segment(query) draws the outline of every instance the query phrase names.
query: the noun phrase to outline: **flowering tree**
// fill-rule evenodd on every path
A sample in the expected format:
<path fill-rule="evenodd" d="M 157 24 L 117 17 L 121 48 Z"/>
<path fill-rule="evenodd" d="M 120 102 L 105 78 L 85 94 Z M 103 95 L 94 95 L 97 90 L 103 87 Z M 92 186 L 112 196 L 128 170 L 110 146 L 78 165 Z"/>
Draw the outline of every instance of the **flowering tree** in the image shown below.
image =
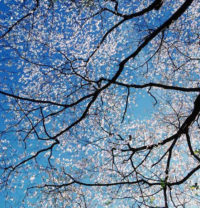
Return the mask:
<path fill-rule="evenodd" d="M 0 79 L 1 112 L 0 143 L 0 174 L 1 198 L 6 198 L 1 206 L 10 207 L 137 207 L 200 207 L 199 179 L 200 159 L 199 137 L 200 94 L 199 45 L 200 41 L 198 12 L 200 8 L 199 0 L 143 0 L 139 1 L 129 0 L 67 0 L 63 1 L 41 0 L 6 0 L 1 4 L 0 41 L 1 54 Z"/>

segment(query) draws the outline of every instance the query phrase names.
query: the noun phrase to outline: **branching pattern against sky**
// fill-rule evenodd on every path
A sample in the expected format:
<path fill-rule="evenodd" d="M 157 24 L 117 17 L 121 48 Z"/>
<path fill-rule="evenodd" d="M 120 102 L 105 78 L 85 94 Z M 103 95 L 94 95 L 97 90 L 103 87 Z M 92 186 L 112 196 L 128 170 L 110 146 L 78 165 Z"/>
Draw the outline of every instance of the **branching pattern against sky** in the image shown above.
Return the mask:
<path fill-rule="evenodd" d="M 199 66 L 200 24 L 199 18 L 200 4 L 199 0 L 62 0 L 2 0 L 0 4 L 0 117 L 0 208 L 20 207 L 95 208 L 107 207 L 112 208 L 181 207 L 190 208 L 200 207 L 200 120 L 200 70 Z"/>

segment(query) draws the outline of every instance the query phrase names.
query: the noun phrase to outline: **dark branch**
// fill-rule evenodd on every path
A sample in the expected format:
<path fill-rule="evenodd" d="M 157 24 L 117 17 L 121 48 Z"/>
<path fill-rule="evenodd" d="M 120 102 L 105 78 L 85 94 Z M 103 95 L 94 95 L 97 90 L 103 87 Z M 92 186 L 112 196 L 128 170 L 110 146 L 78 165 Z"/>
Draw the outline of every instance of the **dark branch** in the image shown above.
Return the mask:
<path fill-rule="evenodd" d="M 7 34 L 13 30 L 13 28 L 20 24 L 20 23 L 28 17 L 32 15 L 36 10 L 39 6 L 39 0 L 36 0 L 36 4 L 34 8 L 28 13 L 22 17 L 9 27 L 7 31 L 2 35 L 1 34 L 0 39 L 3 39 Z"/>
<path fill-rule="evenodd" d="M 114 84 L 125 87 L 130 88 L 134 88 L 139 89 L 151 87 L 159 88 L 163 89 L 179 91 L 186 92 L 200 92 L 200 88 L 198 87 L 194 88 L 190 88 L 175 86 L 171 86 L 158 83 L 150 83 L 152 82 L 145 84 L 128 84 L 116 81 L 112 83 Z M 103 81 L 111 81 L 111 80 L 103 78 L 100 79 Z"/>

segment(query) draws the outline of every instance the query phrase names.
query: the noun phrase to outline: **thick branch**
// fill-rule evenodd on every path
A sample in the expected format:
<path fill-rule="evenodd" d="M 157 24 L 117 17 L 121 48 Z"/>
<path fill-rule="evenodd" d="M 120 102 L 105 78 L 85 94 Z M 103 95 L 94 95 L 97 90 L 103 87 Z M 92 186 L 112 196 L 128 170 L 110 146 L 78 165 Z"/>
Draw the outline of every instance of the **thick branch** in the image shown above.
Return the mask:
<path fill-rule="evenodd" d="M 200 169 L 200 165 L 197 166 L 197 167 L 192 170 L 181 180 L 176 182 L 166 184 L 169 186 L 179 185 L 183 183 L 189 179 L 196 171 Z"/>
<path fill-rule="evenodd" d="M 91 97 L 94 96 L 94 93 L 89 94 L 81 98 L 73 103 L 69 104 L 64 104 L 51 101 L 45 100 L 36 99 L 32 98 L 24 97 L 9 93 L 5 92 L 0 90 L 0 94 L 13 98 L 20 100 L 28 101 L 34 103 L 50 104 L 51 105 L 59 106 L 67 108 L 72 107 Z"/>
<path fill-rule="evenodd" d="M 199 94 L 196 99 L 194 103 L 194 107 L 192 112 L 187 118 L 181 126 L 177 133 L 156 144 L 149 145 L 145 145 L 137 148 L 134 148 L 130 147 L 130 144 L 128 149 L 123 149 L 122 151 L 124 152 L 131 151 L 135 153 L 135 152 L 144 151 L 142 150 L 152 149 L 156 147 L 161 146 L 173 140 L 177 140 L 181 135 L 186 133 L 188 130 L 189 126 L 193 123 L 200 112 L 200 94 Z"/>
<path fill-rule="evenodd" d="M 144 84 L 128 84 L 121 82 L 116 81 L 112 84 L 114 84 L 125 87 L 130 88 L 134 88 L 139 89 L 151 87 L 159 88 L 163 89 L 179 91 L 186 92 L 200 92 L 200 88 L 198 87 L 194 88 L 190 87 L 190 88 L 175 86 L 171 86 L 158 83 L 152 83 L 152 82 Z M 111 81 L 111 80 L 103 78 L 100 79 L 103 81 Z"/>
<path fill-rule="evenodd" d="M 101 40 L 97 47 L 90 56 L 87 61 L 89 61 L 90 58 L 94 55 L 105 40 L 110 33 L 115 29 L 125 22 L 126 21 L 131 19 L 137 17 L 144 15 L 144 14 L 149 12 L 156 8 L 156 6 L 163 0 L 155 0 L 153 3 L 146 8 L 138 12 L 128 15 L 124 15 L 114 12 L 111 13 L 113 13 L 121 17 L 123 17 L 123 19 L 116 24 L 107 31 Z M 103 9 L 102 11 L 106 10 L 112 12 L 110 11 L 112 10 L 107 9 Z"/>

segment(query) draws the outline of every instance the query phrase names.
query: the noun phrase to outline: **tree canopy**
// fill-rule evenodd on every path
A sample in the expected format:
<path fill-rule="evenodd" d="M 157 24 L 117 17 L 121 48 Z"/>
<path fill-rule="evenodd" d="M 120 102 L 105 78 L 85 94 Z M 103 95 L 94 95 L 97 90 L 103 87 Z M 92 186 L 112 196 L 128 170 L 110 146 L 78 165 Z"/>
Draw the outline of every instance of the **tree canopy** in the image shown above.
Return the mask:
<path fill-rule="evenodd" d="M 9 207 L 76 208 L 121 207 L 162 208 L 179 207 L 194 208 L 200 206 L 200 88 L 199 48 L 200 42 L 199 0 L 55 0 L 5 0 L 0 2 L 0 161 L 0 207 Z"/>

